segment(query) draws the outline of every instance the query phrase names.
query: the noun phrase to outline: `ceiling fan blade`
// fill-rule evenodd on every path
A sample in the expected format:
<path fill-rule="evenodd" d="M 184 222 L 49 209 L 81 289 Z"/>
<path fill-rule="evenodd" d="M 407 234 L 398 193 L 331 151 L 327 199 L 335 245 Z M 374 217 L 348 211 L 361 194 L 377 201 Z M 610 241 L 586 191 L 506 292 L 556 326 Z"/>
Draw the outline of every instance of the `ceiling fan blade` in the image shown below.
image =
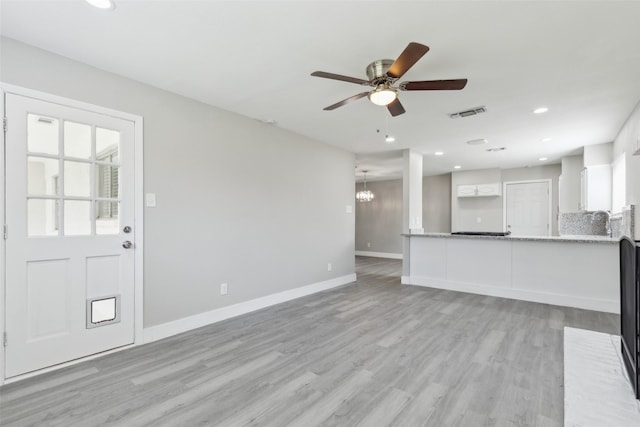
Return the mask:
<path fill-rule="evenodd" d="M 429 47 L 415 42 L 411 42 L 394 62 L 388 70 L 386 74 L 392 78 L 399 78 L 403 75 L 424 55 L 429 51 Z"/>
<path fill-rule="evenodd" d="M 347 104 L 360 99 L 367 96 L 369 92 L 364 92 L 350 97 L 339 102 L 324 108 L 325 111 L 333 110 Z"/>
<path fill-rule="evenodd" d="M 467 79 L 453 79 L 451 80 L 439 80 L 404 82 L 399 85 L 399 89 L 408 91 L 415 90 L 460 90 L 464 88 L 467 83 Z"/>
<path fill-rule="evenodd" d="M 394 101 L 387 105 L 388 110 L 393 117 L 397 116 L 402 114 L 405 113 L 405 110 L 397 97 Z"/>
<path fill-rule="evenodd" d="M 370 81 L 357 78 L 346 76 L 320 71 L 316 71 L 310 74 L 313 76 L 325 78 L 342 81 L 358 84 L 364 85 L 369 83 Z"/>

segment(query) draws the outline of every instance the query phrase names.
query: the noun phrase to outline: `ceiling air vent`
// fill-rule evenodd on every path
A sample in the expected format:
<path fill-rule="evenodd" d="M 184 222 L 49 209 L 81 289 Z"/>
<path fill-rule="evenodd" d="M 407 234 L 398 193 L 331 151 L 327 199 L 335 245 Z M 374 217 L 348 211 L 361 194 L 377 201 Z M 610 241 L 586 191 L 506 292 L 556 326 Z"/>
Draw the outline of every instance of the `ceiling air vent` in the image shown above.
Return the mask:
<path fill-rule="evenodd" d="M 501 151 L 506 150 L 506 147 L 497 147 L 495 148 L 491 148 L 485 150 L 488 152 L 497 152 Z"/>
<path fill-rule="evenodd" d="M 473 139 L 475 140 L 470 140 L 466 142 L 467 144 L 472 145 L 481 145 L 489 143 L 487 139 Z"/>
<path fill-rule="evenodd" d="M 478 107 L 463 111 L 449 114 L 449 117 L 452 118 L 467 117 L 476 115 L 481 113 L 485 113 L 487 110 L 485 106 L 482 106 Z"/>

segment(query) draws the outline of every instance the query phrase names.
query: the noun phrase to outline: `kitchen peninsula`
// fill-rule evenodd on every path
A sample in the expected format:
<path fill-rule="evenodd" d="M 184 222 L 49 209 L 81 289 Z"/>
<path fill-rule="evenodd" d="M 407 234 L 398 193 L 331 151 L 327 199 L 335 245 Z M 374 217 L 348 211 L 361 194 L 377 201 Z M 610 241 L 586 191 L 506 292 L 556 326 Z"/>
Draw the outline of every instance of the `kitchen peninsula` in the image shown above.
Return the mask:
<path fill-rule="evenodd" d="M 447 233 L 403 234 L 408 252 L 404 254 L 402 284 L 414 285 L 480 294 L 615 313 L 619 313 L 619 283 L 618 240 L 603 236 L 560 236 L 531 237 L 454 235 Z"/>

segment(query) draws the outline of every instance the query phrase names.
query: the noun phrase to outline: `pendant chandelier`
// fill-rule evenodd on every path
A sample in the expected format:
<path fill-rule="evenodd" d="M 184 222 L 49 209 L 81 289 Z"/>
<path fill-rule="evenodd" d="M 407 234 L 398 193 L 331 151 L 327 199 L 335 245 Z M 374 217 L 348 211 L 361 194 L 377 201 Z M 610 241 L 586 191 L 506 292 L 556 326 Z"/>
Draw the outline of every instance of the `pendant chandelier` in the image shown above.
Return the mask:
<path fill-rule="evenodd" d="M 363 171 L 364 177 L 364 188 L 362 191 L 358 191 L 356 194 L 356 200 L 359 202 L 370 202 L 374 199 L 374 195 L 371 191 L 367 190 L 366 183 L 366 175 L 367 171 Z"/>

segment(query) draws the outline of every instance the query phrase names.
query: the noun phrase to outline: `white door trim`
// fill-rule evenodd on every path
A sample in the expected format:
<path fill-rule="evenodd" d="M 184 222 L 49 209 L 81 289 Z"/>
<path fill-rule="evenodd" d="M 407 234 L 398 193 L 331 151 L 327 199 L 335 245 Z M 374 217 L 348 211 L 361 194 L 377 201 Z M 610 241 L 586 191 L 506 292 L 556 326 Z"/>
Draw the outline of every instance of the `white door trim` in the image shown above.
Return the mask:
<path fill-rule="evenodd" d="M 2 98 L 0 105 L 1 118 L 5 116 L 5 94 L 10 93 L 97 113 L 134 122 L 134 195 L 135 201 L 134 240 L 135 244 L 134 259 L 134 302 L 135 312 L 134 341 L 133 346 L 143 344 L 143 273 L 144 228 L 143 165 L 143 117 L 59 96 L 0 82 L 0 94 Z M 85 360 L 85 358 L 14 378 L 10 381 L 6 381 L 5 368 L 6 359 L 4 346 L 0 338 L 0 385 L 18 380 Z M 5 312 L 6 272 L 5 264 L 6 260 L 6 242 L 3 238 L 0 247 L 0 306 Z M 6 135 L 2 132 L 3 148 L 0 152 L 0 185 L 5 196 L 5 157 Z M 5 201 L 3 198 L 0 213 L 0 224 L 5 224 Z M 4 313 L 0 318 L 0 331 L 3 337 L 5 329 Z M 126 346 L 116 350 L 120 350 L 131 346 Z"/>
<path fill-rule="evenodd" d="M 549 191 L 548 195 L 549 197 L 548 210 L 548 235 L 551 236 L 552 234 L 552 199 L 553 201 L 552 179 L 537 179 L 535 180 L 505 181 L 503 184 L 503 231 L 507 232 L 507 185 L 512 184 L 519 184 L 536 183 L 547 182 Z"/>

